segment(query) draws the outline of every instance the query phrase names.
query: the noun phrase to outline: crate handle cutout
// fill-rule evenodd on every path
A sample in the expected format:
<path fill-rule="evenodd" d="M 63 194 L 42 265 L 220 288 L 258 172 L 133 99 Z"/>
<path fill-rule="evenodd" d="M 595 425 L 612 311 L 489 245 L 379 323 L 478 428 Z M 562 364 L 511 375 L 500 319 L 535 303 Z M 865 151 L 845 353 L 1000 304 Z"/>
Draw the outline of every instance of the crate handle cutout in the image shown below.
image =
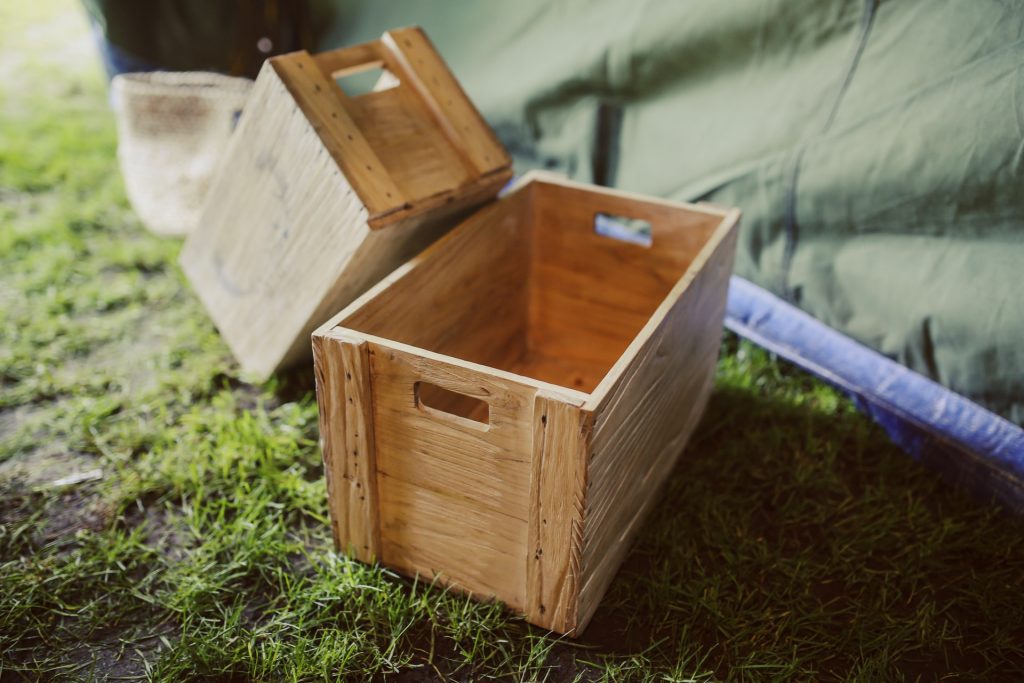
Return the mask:
<path fill-rule="evenodd" d="M 350 97 L 357 97 L 374 92 L 378 92 L 391 89 L 400 86 L 400 79 L 380 61 L 372 61 L 332 72 L 332 77 L 343 92 Z"/>
<path fill-rule="evenodd" d="M 594 232 L 599 235 L 621 241 L 646 247 L 650 247 L 653 243 L 651 223 L 645 220 L 600 212 L 595 214 L 594 223 Z"/>
<path fill-rule="evenodd" d="M 447 389 L 428 382 L 417 381 L 414 385 L 414 393 L 417 406 L 423 411 L 434 416 L 473 428 L 487 431 L 490 426 L 489 404 L 485 401 L 474 397 Z"/>

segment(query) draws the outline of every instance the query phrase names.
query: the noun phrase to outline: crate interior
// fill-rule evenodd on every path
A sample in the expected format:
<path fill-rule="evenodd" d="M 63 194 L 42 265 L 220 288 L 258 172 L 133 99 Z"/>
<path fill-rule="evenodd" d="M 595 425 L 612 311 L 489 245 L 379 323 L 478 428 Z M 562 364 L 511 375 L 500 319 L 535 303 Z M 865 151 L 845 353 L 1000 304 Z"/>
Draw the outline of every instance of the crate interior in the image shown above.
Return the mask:
<path fill-rule="evenodd" d="M 592 392 L 634 339 L 723 220 L 720 215 L 638 200 L 555 182 L 535 181 L 475 214 L 414 267 L 339 323 L 342 327 L 584 392 Z"/>

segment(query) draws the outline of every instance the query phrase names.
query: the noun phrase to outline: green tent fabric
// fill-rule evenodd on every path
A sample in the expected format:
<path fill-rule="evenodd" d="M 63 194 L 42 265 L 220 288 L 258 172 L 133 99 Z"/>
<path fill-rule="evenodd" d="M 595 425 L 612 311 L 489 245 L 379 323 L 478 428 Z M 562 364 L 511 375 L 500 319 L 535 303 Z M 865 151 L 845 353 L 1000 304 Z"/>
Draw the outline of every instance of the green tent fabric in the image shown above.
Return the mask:
<path fill-rule="evenodd" d="M 797 305 L 824 322 L 1021 425 L 1024 419 L 1024 13 L 1018 0 L 523 0 L 498 3 L 463 0 L 310 0 L 307 5 L 323 49 L 375 38 L 390 27 L 421 24 L 515 157 L 518 171 L 545 166 L 581 179 L 661 196 L 736 205 L 745 210 L 736 272 Z M 85 0 L 115 46 L 167 68 L 225 68 L 241 16 L 240 6 L 258 6 L 265 20 L 274 0 L 152 0 Z"/>
<path fill-rule="evenodd" d="M 1024 15 L 1018 2 L 993 0 L 906 0 L 845 2 L 820 0 L 662 0 L 522 0 L 502 4 L 444 0 L 341 1 L 322 48 L 371 39 L 392 26 L 423 25 L 468 92 L 514 154 L 519 172 L 536 166 L 561 170 L 576 178 L 662 196 L 735 205 L 745 210 L 736 273 L 782 296 L 828 324 L 1017 423 L 1024 424 Z"/>

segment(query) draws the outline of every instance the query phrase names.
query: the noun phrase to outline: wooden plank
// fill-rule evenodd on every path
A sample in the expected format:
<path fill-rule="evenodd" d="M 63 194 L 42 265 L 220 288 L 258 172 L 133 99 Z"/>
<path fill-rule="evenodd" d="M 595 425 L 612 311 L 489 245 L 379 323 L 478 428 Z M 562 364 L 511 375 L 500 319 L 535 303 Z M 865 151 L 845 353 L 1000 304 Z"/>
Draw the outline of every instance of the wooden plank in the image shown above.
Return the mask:
<path fill-rule="evenodd" d="M 378 470 L 392 477 L 474 501 L 479 505 L 525 520 L 529 493 L 529 452 L 524 453 L 532 435 L 533 388 L 453 364 L 440 363 L 394 347 L 371 344 L 370 356 L 374 382 L 375 422 L 378 432 Z M 489 405 L 487 424 L 468 424 L 425 409 L 417 400 L 415 386 L 420 381 L 483 401 Z"/>
<path fill-rule="evenodd" d="M 382 162 L 366 140 L 361 129 L 352 119 L 342 103 L 346 97 L 334 81 L 326 77 L 309 54 L 303 51 L 272 58 L 268 61 L 275 70 L 335 161 L 367 208 L 371 217 L 389 212 L 407 201 L 393 181 Z"/>
<path fill-rule="evenodd" d="M 442 584 L 470 594 L 479 599 L 499 599 L 513 609 L 523 611 L 525 602 L 523 555 L 525 548 L 525 523 L 515 518 L 502 516 L 462 500 L 382 474 L 379 478 L 381 488 L 389 502 L 382 507 L 382 556 L 386 564 L 408 576 L 430 581 L 436 579 Z"/>
<path fill-rule="evenodd" d="M 389 50 L 393 58 L 392 68 L 399 72 L 399 78 L 407 80 L 438 115 L 437 119 L 450 140 L 455 144 L 478 173 L 487 174 L 509 167 L 511 163 L 507 153 L 426 36 L 419 28 L 407 28 L 387 32 L 382 38 L 382 42 Z"/>
<path fill-rule="evenodd" d="M 453 218 L 467 216 L 467 211 L 494 199 L 511 178 L 513 170 L 509 167 L 490 174 L 476 177 L 473 181 L 460 186 L 443 188 L 430 195 L 410 201 L 388 213 L 370 217 L 368 224 L 375 230 L 399 226 L 439 222 L 443 219 L 451 221 L 449 227 L 455 224 Z"/>
<path fill-rule="evenodd" d="M 589 415 L 577 405 L 565 401 L 564 397 L 540 392 L 535 399 L 532 473 L 530 487 L 528 556 L 526 562 L 527 619 L 532 623 L 563 633 L 573 634 L 576 628 L 582 575 L 581 558 L 583 535 L 583 518 L 586 478 L 587 440 L 590 428 Z"/>
<path fill-rule="evenodd" d="M 380 555 L 379 511 L 369 356 L 368 343 L 357 338 L 346 337 L 316 336 L 313 340 L 316 387 L 320 412 L 321 440 L 334 538 L 338 549 L 364 562 L 374 562 Z"/>
<path fill-rule="evenodd" d="M 381 44 L 379 40 L 367 42 L 322 52 L 312 55 L 313 59 L 320 70 L 326 77 L 332 79 L 356 69 L 363 69 L 378 63 L 383 63 L 384 57 Z"/>
<path fill-rule="evenodd" d="M 518 385 L 531 387 L 538 391 L 543 391 L 555 396 L 561 396 L 566 400 L 575 404 L 584 404 L 590 400 L 591 395 L 580 391 L 535 379 L 531 377 L 437 353 L 427 350 L 360 332 L 355 332 L 358 336 L 373 344 L 416 355 L 426 361 L 449 365 L 480 373 Z M 344 328 L 333 328 L 334 332 L 343 334 L 352 332 Z M 329 333 L 332 328 L 325 324 L 318 333 Z"/>
<path fill-rule="evenodd" d="M 439 188 L 455 188 L 472 184 L 477 177 L 472 168 L 465 165 L 458 151 L 445 136 L 436 118 L 410 87 L 401 85 L 390 89 L 367 93 L 347 100 L 346 107 L 355 125 L 360 128 L 392 180 L 406 198 L 419 201 L 436 193 Z"/>
<path fill-rule="evenodd" d="M 588 622 L 630 547 L 635 536 L 702 413 L 712 388 L 735 245 L 737 212 L 728 215 L 694 261 L 692 266 L 586 404 L 594 413 L 583 546 L 584 579 L 580 594 L 580 624 Z"/>

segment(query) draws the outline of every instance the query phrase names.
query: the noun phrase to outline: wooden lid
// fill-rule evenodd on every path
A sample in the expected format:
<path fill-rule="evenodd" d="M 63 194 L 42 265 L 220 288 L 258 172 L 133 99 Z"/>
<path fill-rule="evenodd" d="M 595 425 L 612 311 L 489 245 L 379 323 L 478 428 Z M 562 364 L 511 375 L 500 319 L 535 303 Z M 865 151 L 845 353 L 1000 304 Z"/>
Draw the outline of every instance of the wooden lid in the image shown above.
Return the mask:
<path fill-rule="evenodd" d="M 443 208 L 455 201 L 473 195 L 484 201 L 496 195 L 512 176 L 510 157 L 420 28 L 406 28 L 386 32 L 380 40 L 313 55 L 302 50 L 273 58 L 269 61 L 368 210 L 370 227 L 378 229 Z M 381 69 L 381 77 L 372 91 L 361 94 L 347 94 L 337 80 L 358 72 Z"/>

